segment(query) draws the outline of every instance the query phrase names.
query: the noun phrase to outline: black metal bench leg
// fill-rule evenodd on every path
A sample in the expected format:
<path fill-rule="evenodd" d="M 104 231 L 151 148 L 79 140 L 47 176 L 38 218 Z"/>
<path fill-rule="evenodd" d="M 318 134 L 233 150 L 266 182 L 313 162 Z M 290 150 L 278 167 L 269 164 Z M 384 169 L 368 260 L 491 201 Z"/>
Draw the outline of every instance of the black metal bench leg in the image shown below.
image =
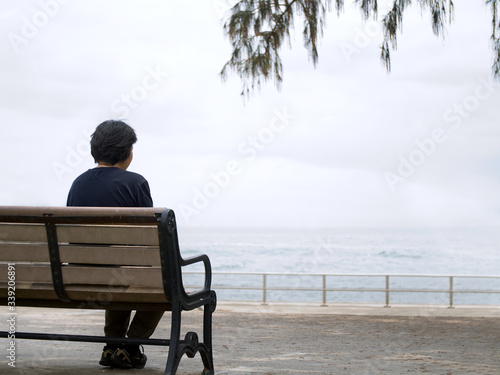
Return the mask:
<path fill-rule="evenodd" d="M 202 375 L 213 375 L 214 371 L 212 343 L 212 315 L 215 310 L 216 306 L 216 296 L 215 292 L 211 292 L 211 303 L 204 306 L 203 338 L 203 345 L 201 345 L 199 349 L 202 359 L 204 366 L 204 370 Z"/>
<path fill-rule="evenodd" d="M 172 305 L 171 324 L 171 330 L 169 351 L 167 361 L 166 367 L 164 375 L 175 375 L 178 366 L 180 361 L 180 356 L 178 355 L 180 342 L 181 318 L 181 310 L 180 306 L 176 306 Z"/>
<path fill-rule="evenodd" d="M 215 310 L 216 304 L 216 297 L 215 292 L 212 292 L 212 297 L 210 302 L 204 306 L 203 329 L 203 343 L 199 343 L 198 336 L 195 332 L 188 332 L 184 340 L 180 341 L 181 321 L 181 307 L 172 306 L 172 315 L 170 345 L 169 352 L 165 371 L 164 375 L 175 375 L 182 356 L 185 354 L 191 359 L 199 352 L 203 362 L 204 368 L 202 375 L 215 375 L 214 368 L 212 346 L 212 315 Z"/>

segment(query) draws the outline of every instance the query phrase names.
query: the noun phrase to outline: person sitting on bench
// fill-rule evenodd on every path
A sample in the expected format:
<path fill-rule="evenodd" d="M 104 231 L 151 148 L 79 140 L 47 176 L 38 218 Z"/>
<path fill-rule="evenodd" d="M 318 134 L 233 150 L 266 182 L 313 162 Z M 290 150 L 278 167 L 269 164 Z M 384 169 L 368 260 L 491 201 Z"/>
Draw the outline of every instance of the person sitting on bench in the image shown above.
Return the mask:
<path fill-rule="evenodd" d="M 134 129 L 122 121 L 108 120 L 99 125 L 91 137 L 91 153 L 98 166 L 85 172 L 75 179 L 68 193 L 67 206 L 114 207 L 153 207 L 148 181 L 139 174 L 127 171 L 133 157 L 133 145 L 137 140 Z M 153 311 L 136 311 L 130 326 L 131 311 L 106 310 L 104 332 L 107 337 L 150 338 L 163 315 L 163 312 Z M 146 355 L 140 351 L 139 345 L 127 345 L 121 348 L 117 345 L 107 344 L 104 348 L 99 364 L 105 366 L 124 368 L 143 368 L 147 360 Z"/>

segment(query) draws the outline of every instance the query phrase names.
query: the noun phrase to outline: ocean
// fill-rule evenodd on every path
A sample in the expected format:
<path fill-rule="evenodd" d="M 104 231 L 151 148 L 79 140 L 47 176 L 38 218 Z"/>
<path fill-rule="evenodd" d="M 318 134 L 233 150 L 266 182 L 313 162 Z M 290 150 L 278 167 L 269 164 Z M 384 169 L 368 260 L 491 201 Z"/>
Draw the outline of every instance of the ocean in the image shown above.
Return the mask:
<path fill-rule="evenodd" d="M 492 276 L 499 276 L 499 278 L 453 278 L 454 290 L 500 290 L 500 231 L 498 227 L 462 227 L 458 228 L 332 228 L 328 229 L 266 228 L 179 228 L 179 237 L 181 252 L 184 258 L 200 254 L 207 254 L 210 258 L 214 274 L 213 285 L 220 299 L 258 301 L 262 299 L 262 275 L 244 275 L 250 273 L 291 274 L 392 275 Z M 451 284 L 448 277 L 390 277 L 390 289 L 431 289 L 448 290 Z M 327 276 L 326 288 L 385 288 L 385 277 L 365 276 Z M 327 291 L 327 302 L 346 303 L 384 303 L 385 292 L 359 292 Z M 323 280 L 317 276 L 297 276 L 269 275 L 266 281 L 268 287 L 321 288 Z M 416 293 L 394 292 L 391 296 L 391 303 L 449 304 L 449 293 Z M 291 291 L 269 290 L 266 296 L 268 301 L 293 301 L 315 302 L 323 299 L 320 291 Z M 486 293 L 454 293 L 454 304 L 500 304 L 500 294 Z M 234 290 L 224 287 L 237 285 L 247 288 L 255 287 L 260 289 L 252 290 L 248 289 Z M 186 275 L 185 283 L 197 283 L 197 276 Z M 185 271 L 201 271 L 202 267 L 190 267 Z"/>

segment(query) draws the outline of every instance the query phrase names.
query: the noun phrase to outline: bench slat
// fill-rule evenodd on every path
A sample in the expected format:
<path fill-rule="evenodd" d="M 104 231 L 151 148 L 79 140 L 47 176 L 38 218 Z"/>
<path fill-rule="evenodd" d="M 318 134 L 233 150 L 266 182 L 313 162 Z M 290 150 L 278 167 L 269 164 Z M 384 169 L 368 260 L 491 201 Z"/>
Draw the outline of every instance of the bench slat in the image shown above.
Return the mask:
<path fill-rule="evenodd" d="M 93 246 L 71 245 L 60 245 L 60 258 L 62 263 L 72 263 L 118 265 L 159 266 L 161 264 L 159 252 L 159 248 L 154 246 Z M 0 241 L 0 261 L 15 263 L 16 262 L 50 262 L 48 247 L 47 243 L 9 243 Z"/>
<path fill-rule="evenodd" d="M 52 277 L 50 265 L 49 263 L 44 263 L 36 264 L 15 264 L 15 277 L 16 289 L 25 283 L 39 282 L 46 283 L 52 283 Z M 8 265 L 4 263 L 0 265 L 0 282 L 4 282 L 8 281 Z"/>
<path fill-rule="evenodd" d="M 65 284 L 108 285 L 108 290 L 111 291 L 118 289 L 123 285 L 135 287 L 141 287 L 162 288 L 161 269 L 154 267 L 121 267 L 117 268 L 97 267 L 66 266 L 62 268 L 63 276 L 63 280 Z"/>
<path fill-rule="evenodd" d="M 139 288 L 128 288 L 122 291 L 109 294 L 109 287 L 105 286 L 90 288 L 87 286 L 83 287 L 76 285 L 67 287 L 67 294 L 70 299 L 76 301 L 84 301 L 90 305 L 99 303 L 105 307 L 111 302 L 115 303 L 120 302 L 149 303 L 165 303 L 169 302 L 166 297 L 163 289 Z"/>
<path fill-rule="evenodd" d="M 92 246 L 70 245 L 62 245 L 60 248 L 60 257 L 62 262 L 69 263 L 96 264 L 100 264 L 113 265 L 111 264 L 124 265 L 153 266 L 160 266 L 161 264 L 159 252 L 159 248 L 152 246 L 138 247 L 106 246 Z"/>
<path fill-rule="evenodd" d="M 140 245 L 158 245 L 158 234 L 156 226 L 106 226 L 102 225 L 98 226 L 82 225 L 57 225 L 58 242 L 86 243 Z M 39 242 L 47 242 L 47 236 L 44 224 L 22 224 L 0 223 L 0 241 Z"/>
<path fill-rule="evenodd" d="M 112 217 L 116 218 L 116 222 L 122 222 L 131 216 L 137 223 L 141 219 L 146 219 L 152 223 L 156 222 L 156 215 L 161 213 L 166 209 L 159 207 L 74 207 L 32 206 L 0 206 L 0 217 L 31 217 L 33 218 L 46 216 L 46 215 L 81 218 L 90 217 L 98 218 L 103 217 L 103 218 Z"/>
<path fill-rule="evenodd" d="M 68 297 L 74 301 L 81 301 L 90 305 L 89 308 L 98 308 L 99 306 L 104 309 L 110 302 L 149 303 L 168 303 L 162 288 L 121 288 L 119 292 L 110 293 L 110 286 L 68 285 L 66 289 Z M 16 299 L 37 300 L 50 300 L 57 301 L 58 297 L 54 291 L 51 283 L 21 283 L 16 286 Z M 0 283 L 0 299 L 7 299 L 7 285 L 4 283 Z"/>
<path fill-rule="evenodd" d="M 36 242 L 47 242 L 45 225 L 41 224 L 22 224 L 0 223 L 0 241 L 13 241 Z"/>
<path fill-rule="evenodd" d="M 15 295 L 16 301 L 26 298 L 28 299 L 55 300 L 59 300 L 54 290 L 52 282 L 48 283 L 18 282 L 16 281 L 15 290 Z M 8 288 L 7 283 L 2 281 L 0 284 L 0 298 L 6 299 L 8 294 Z"/>
<path fill-rule="evenodd" d="M 12 262 L 50 262 L 49 256 L 48 245 L 45 243 L 4 243 L 0 242 L 0 261 Z"/>
<path fill-rule="evenodd" d="M 118 290 L 121 286 L 162 288 L 161 269 L 156 267 L 109 267 L 75 266 L 70 265 L 62 267 L 63 281 L 65 285 L 71 284 L 92 285 L 108 285 L 108 291 Z M 16 264 L 15 269 L 16 290 L 24 283 L 31 283 L 35 282 L 48 283 L 52 283 L 52 276 L 50 264 Z M 0 282 L 8 282 L 8 268 L 7 264 L 0 264 Z"/>
<path fill-rule="evenodd" d="M 82 243 L 128 245 L 159 245 L 158 234 L 157 226 L 107 226 L 73 225 L 58 225 L 57 228 L 58 241 L 68 243 Z"/>

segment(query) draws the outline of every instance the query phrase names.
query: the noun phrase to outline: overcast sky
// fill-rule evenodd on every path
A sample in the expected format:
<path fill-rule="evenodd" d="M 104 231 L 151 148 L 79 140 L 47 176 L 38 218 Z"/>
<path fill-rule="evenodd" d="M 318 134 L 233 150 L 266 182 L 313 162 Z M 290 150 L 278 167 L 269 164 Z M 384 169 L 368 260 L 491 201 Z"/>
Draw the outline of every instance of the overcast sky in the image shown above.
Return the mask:
<path fill-rule="evenodd" d="M 141 174 L 149 181 L 155 206 L 172 207 L 183 225 L 317 226 L 400 226 L 500 225 L 500 87 L 494 85 L 491 76 L 490 13 L 481 0 L 456 0 L 455 22 L 447 28 L 445 41 L 432 35 L 430 16 L 415 5 L 405 14 L 403 34 L 399 36 L 398 50 L 392 53 L 392 73 L 388 76 L 378 59 L 382 34 L 376 22 L 364 22 L 348 0 L 345 11 L 338 19 L 335 12 L 329 14 L 316 70 L 310 65 L 299 28 L 294 33 L 293 50 L 283 49 L 284 81 L 280 92 L 270 82 L 245 102 L 240 98 L 241 83 L 235 75 L 223 84 L 218 74 L 232 52 L 219 20 L 228 0 L 162 1 L 84 0 L 3 0 L 0 6 L 0 33 L 1 195 L 3 205 L 64 205 L 73 179 L 94 165 L 88 145 L 90 135 L 99 123 L 110 118 L 126 120 L 136 130 L 138 137 L 130 170 Z M 381 1 L 380 13 L 385 15 L 387 2 Z"/>

